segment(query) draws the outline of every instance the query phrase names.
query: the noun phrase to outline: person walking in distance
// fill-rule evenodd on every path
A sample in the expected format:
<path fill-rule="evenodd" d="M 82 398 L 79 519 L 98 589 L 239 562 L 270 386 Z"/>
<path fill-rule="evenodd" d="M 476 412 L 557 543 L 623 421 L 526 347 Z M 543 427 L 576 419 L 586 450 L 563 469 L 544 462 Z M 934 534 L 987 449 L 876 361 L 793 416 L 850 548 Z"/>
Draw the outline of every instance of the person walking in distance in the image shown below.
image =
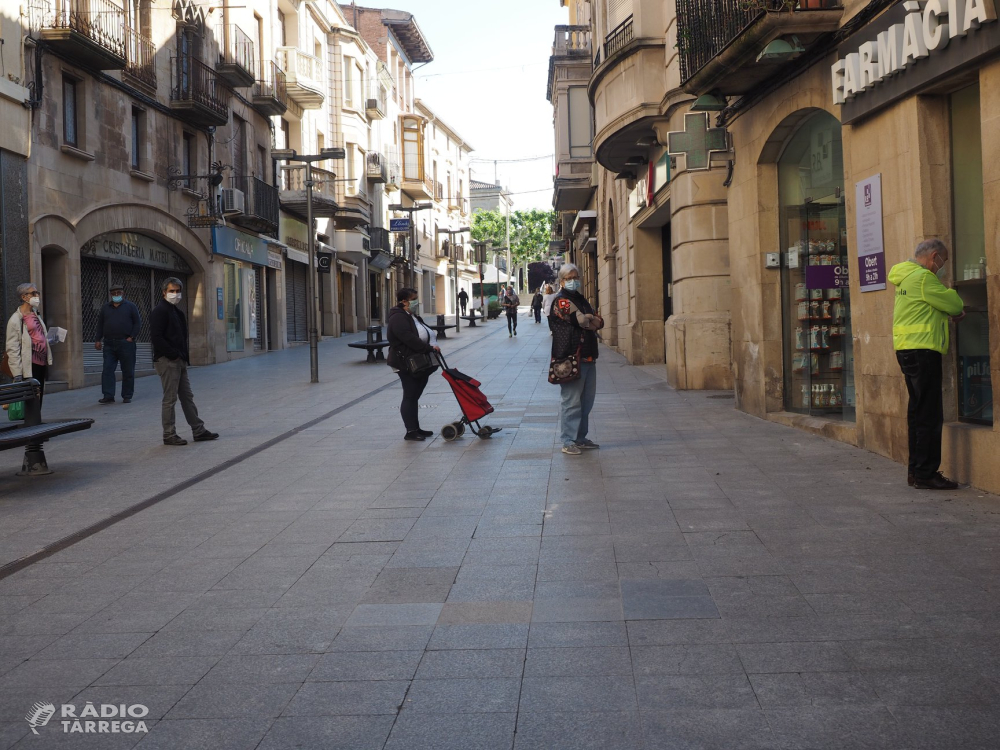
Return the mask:
<path fill-rule="evenodd" d="M 543 289 L 542 315 L 547 319 L 551 337 L 553 330 L 553 325 L 551 317 L 551 311 L 552 305 L 558 293 L 551 284 L 546 284 Z"/>
<path fill-rule="evenodd" d="M 466 290 L 462 289 L 459 293 L 458 297 L 460 305 L 461 311 L 461 315 L 463 316 L 467 315 L 467 308 L 469 296 Z"/>
<path fill-rule="evenodd" d="M 518 307 L 520 303 L 519 297 L 514 291 L 513 287 L 508 286 L 502 300 L 502 306 L 505 310 L 508 324 L 509 337 L 513 337 L 517 335 L 517 319 Z"/>
<path fill-rule="evenodd" d="M 536 290 L 536 291 L 532 299 L 530 306 L 533 312 L 536 324 L 541 324 L 541 314 L 543 303 L 543 296 L 541 292 L 541 288 Z"/>
<path fill-rule="evenodd" d="M 918 489 L 953 490 L 959 486 L 940 472 L 943 419 L 942 360 L 949 347 L 949 317 L 956 322 L 964 317 L 964 303 L 956 291 L 947 287 L 940 281 L 949 259 L 948 249 L 939 239 L 930 239 L 917 245 L 913 259 L 893 266 L 887 278 L 896 288 L 893 318 L 893 344 L 898 362 L 905 379 L 908 395 L 907 419 L 909 451 L 908 484 Z"/>
<path fill-rule="evenodd" d="M 400 412 L 406 431 L 403 440 L 414 441 L 423 441 L 435 433 L 419 428 L 419 399 L 427 384 L 431 371 L 415 374 L 407 370 L 407 358 L 417 354 L 424 354 L 441 350 L 430 343 L 431 331 L 414 311 L 417 305 L 418 293 L 414 288 L 402 288 L 397 293 L 397 305 L 390 309 L 387 319 L 387 337 L 389 344 L 387 363 L 397 374 L 401 382 L 403 393 Z"/>
<path fill-rule="evenodd" d="M 589 418 L 596 396 L 596 360 L 598 356 L 598 341 L 596 332 L 604 327 L 604 322 L 581 292 L 582 286 L 579 270 L 574 264 L 564 263 L 557 273 L 563 289 L 553 303 L 551 315 L 553 330 L 550 376 L 551 381 L 557 369 L 569 362 L 570 374 L 559 382 L 561 390 L 560 428 L 563 454 L 580 455 L 584 449 L 596 449 L 600 446 L 588 438 Z M 578 370 L 574 378 L 572 371 L 572 363 L 575 358 Z"/>
<path fill-rule="evenodd" d="M 95 349 L 103 352 L 102 397 L 98 402 L 104 404 L 114 403 L 116 377 L 115 373 L 120 363 L 122 375 L 121 395 L 123 403 L 130 403 L 134 393 L 136 353 L 136 344 L 141 326 L 141 317 L 138 308 L 131 302 L 125 299 L 123 284 L 114 284 L 110 288 L 111 299 L 102 306 L 98 316 Z"/>
<path fill-rule="evenodd" d="M 183 283 L 178 279 L 172 277 L 164 280 L 161 286 L 162 298 L 150 313 L 150 324 L 154 367 L 161 380 L 163 391 L 161 415 L 164 445 L 184 446 L 188 442 L 176 433 L 175 418 L 175 405 L 179 398 L 186 421 L 192 429 L 194 442 L 216 440 L 220 434 L 209 431 L 199 416 L 188 376 L 189 354 L 189 333 L 185 314 L 177 307 L 181 300 Z"/>

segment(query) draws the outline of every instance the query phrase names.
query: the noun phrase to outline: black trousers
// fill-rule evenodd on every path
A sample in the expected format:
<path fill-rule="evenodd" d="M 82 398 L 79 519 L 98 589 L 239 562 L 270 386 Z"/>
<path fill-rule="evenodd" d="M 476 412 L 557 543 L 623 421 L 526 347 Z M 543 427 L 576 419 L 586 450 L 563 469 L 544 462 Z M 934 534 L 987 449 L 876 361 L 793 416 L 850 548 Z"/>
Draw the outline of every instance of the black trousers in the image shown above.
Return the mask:
<path fill-rule="evenodd" d="M 512 333 L 516 332 L 517 326 L 517 309 L 515 308 L 512 310 L 508 309 L 507 314 L 508 332 Z"/>
<path fill-rule="evenodd" d="M 460 298 L 461 315 L 466 315 L 467 307 L 467 300 L 461 300 Z"/>
<path fill-rule="evenodd" d="M 419 400 L 428 382 L 429 375 L 415 377 L 404 371 L 398 371 L 398 375 L 402 384 L 403 396 L 400 407 L 400 411 L 407 433 L 421 429 L 419 423 Z"/>
<path fill-rule="evenodd" d="M 43 401 L 48 368 L 48 364 L 42 365 L 32 363 L 32 377 L 40 383 L 41 394 L 39 398 L 39 407 L 40 409 Z"/>
<path fill-rule="evenodd" d="M 909 398 L 907 413 L 909 448 L 909 472 L 919 479 L 931 479 L 940 469 L 943 419 L 942 368 L 942 354 L 929 350 L 915 349 L 896 351 L 896 357 L 905 378 Z"/>

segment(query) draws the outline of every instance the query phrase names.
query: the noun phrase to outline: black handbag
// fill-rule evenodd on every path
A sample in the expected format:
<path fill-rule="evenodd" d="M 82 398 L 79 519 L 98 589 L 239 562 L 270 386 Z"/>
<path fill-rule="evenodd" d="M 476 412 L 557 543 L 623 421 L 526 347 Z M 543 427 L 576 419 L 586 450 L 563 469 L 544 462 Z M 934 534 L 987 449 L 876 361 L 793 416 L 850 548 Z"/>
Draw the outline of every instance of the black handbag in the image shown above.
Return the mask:
<path fill-rule="evenodd" d="M 428 376 L 438 369 L 439 362 L 435 352 L 415 354 L 408 356 L 404 359 L 405 369 L 411 376 L 418 377 L 423 377 Z"/>

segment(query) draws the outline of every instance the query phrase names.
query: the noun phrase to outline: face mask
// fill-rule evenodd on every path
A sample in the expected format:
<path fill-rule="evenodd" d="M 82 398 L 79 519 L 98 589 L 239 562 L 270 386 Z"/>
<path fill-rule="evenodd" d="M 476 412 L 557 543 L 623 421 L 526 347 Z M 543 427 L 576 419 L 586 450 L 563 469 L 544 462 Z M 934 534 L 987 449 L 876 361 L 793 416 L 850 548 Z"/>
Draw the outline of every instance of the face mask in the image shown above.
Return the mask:
<path fill-rule="evenodd" d="M 119 295 L 115 295 L 117 296 L 112 296 L 112 301 L 117 304 L 122 302 L 123 300 L 123 296 Z"/>
<path fill-rule="evenodd" d="M 29 298 L 28 302 L 31 307 L 36 308 L 40 305 L 40 297 L 34 296 Z"/>
<path fill-rule="evenodd" d="M 181 293 L 167 293 L 165 299 L 170 303 L 176 305 L 181 301 Z"/>
<path fill-rule="evenodd" d="M 564 289 L 573 292 L 579 291 L 583 285 L 579 279 L 569 279 L 571 280 L 566 280 L 563 284 Z"/>

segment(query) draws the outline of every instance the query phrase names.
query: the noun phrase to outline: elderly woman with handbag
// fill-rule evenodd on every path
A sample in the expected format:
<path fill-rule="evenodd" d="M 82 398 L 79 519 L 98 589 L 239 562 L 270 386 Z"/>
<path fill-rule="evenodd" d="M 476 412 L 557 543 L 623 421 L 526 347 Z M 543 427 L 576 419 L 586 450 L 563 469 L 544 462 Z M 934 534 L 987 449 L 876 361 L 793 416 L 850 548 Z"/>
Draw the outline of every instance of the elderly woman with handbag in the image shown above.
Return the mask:
<path fill-rule="evenodd" d="M 387 319 L 387 337 L 389 344 L 387 363 L 398 375 L 402 384 L 403 394 L 400 411 L 406 430 L 404 440 L 421 442 L 435 433 L 423 430 L 419 426 L 419 399 L 427 384 L 429 376 L 437 369 L 434 357 L 428 355 L 441 350 L 430 343 L 431 331 L 415 312 L 418 294 L 413 288 L 402 288 L 397 293 L 397 305 L 390 309 Z"/>
<path fill-rule="evenodd" d="M 40 296 L 36 285 L 28 282 L 18 286 L 16 290 L 21 303 L 9 319 L 6 330 L 5 347 L 2 371 L 16 382 L 25 379 L 33 378 L 39 382 L 43 394 L 48 368 L 52 363 L 52 356 L 48 341 L 48 331 L 37 312 L 40 302 Z"/>
<path fill-rule="evenodd" d="M 566 263 L 559 268 L 558 276 L 563 288 L 552 302 L 550 318 L 553 334 L 549 381 L 561 386 L 561 402 L 560 421 L 562 452 L 571 455 L 580 455 L 583 449 L 598 449 L 599 445 L 588 439 L 589 417 L 596 397 L 596 360 L 598 356 L 597 331 L 604 327 L 604 322 L 581 292 L 580 271 L 574 264 Z"/>

